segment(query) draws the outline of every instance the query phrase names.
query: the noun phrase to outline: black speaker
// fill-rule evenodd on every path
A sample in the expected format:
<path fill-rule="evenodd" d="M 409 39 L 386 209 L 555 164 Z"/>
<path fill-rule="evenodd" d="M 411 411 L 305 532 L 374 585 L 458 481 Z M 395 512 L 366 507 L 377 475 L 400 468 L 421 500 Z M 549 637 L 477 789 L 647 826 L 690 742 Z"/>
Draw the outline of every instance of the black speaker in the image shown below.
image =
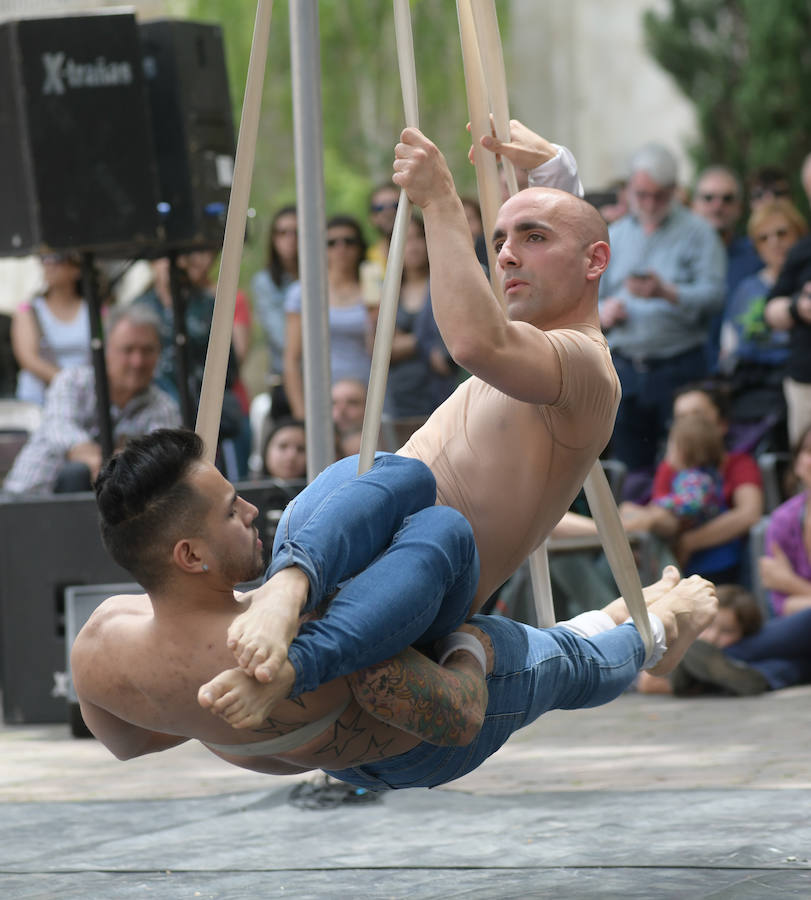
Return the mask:
<path fill-rule="evenodd" d="M 233 174 L 235 150 L 234 130 L 221 28 L 217 25 L 177 20 L 157 20 L 140 25 L 144 70 L 151 109 L 160 187 L 160 208 L 168 244 L 176 246 L 221 246 Z"/>
<path fill-rule="evenodd" d="M 65 15 L 55 18 L 37 18 L 0 22 L 0 255 L 11 256 L 55 250 L 85 250 L 135 253 L 140 246 L 158 242 L 162 234 L 157 210 L 158 185 L 137 26 L 132 12 L 107 11 L 95 14 Z"/>

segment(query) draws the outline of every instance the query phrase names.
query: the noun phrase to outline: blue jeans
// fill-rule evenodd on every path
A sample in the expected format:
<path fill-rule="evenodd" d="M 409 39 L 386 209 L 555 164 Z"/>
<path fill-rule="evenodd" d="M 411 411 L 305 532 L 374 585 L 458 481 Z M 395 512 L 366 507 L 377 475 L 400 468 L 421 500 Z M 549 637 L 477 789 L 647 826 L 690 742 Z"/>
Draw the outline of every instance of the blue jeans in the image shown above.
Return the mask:
<path fill-rule="evenodd" d="M 493 671 L 487 678 L 489 697 L 484 724 L 474 741 L 466 747 L 440 747 L 424 742 L 403 754 L 359 767 L 327 772 L 336 778 L 375 791 L 413 787 L 433 787 L 461 777 L 476 768 L 504 744 L 513 733 L 552 709 L 570 709 L 598 706 L 615 699 L 630 685 L 644 661 L 645 649 L 635 625 L 626 624 L 584 640 L 560 626 L 541 630 L 502 617 L 476 615 L 469 621 L 488 634 L 493 644 L 495 661 Z"/>
<path fill-rule="evenodd" d="M 756 634 L 747 637 L 726 648 L 723 652 L 733 659 L 744 662 L 764 675 L 772 690 L 790 687 L 795 685 L 811 683 L 811 608 L 791 615 L 768 620 Z"/>
<path fill-rule="evenodd" d="M 462 515 L 449 507 L 435 506 L 436 486 L 432 473 L 422 462 L 391 454 L 378 454 L 371 470 L 357 477 L 357 456 L 343 459 L 326 469 L 288 505 L 278 525 L 268 577 L 288 566 L 296 565 L 307 574 L 311 587 L 305 611 L 314 610 L 337 590 L 322 618 L 303 623 L 287 654 L 296 673 L 292 698 L 335 678 L 385 660 L 412 644 L 427 644 L 453 631 L 466 619 L 477 586 L 479 569 L 478 556 L 470 525 Z"/>
<path fill-rule="evenodd" d="M 660 445 L 666 436 L 668 424 L 672 416 L 673 395 L 676 389 L 704 377 L 706 364 L 703 349 L 699 347 L 668 359 L 651 361 L 646 365 L 636 365 L 617 350 L 611 355 L 621 384 L 622 398 L 618 409 L 610 445 L 612 455 L 626 464 L 631 471 L 652 467 L 656 463 Z"/>

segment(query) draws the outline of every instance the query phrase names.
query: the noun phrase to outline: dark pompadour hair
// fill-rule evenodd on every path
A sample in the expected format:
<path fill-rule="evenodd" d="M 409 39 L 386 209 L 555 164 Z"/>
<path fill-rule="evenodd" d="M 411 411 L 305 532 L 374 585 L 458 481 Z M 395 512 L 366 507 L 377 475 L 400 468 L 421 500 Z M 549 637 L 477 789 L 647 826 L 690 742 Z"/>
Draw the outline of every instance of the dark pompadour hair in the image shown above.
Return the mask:
<path fill-rule="evenodd" d="M 168 575 L 174 543 L 181 538 L 200 534 L 209 502 L 188 483 L 187 477 L 192 467 L 203 460 L 203 443 L 198 435 L 186 429 L 161 429 L 129 441 L 121 452 L 115 455 L 106 463 L 94 484 L 104 546 L 115 561 L 130 572 L 148 592 L 159 587 Z"/>

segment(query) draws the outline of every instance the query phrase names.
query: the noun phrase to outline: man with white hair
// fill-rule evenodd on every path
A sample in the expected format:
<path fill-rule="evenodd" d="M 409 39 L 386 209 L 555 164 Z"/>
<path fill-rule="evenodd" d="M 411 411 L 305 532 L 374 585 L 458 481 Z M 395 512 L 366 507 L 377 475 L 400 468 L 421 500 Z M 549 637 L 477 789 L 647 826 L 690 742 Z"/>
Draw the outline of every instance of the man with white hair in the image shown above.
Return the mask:
<path fill-rule="evenodd" d="M 33 494 L 66 493 L 91 490 L 103 462 L 94 368 L 88 364 L 64 368 L 53 379 L 47 391 L 41 423 L 17 456 L 2 489 L 9 494 Z M 180 413 L 173 399 L 152 383 L 160 352 L 160 323 L 154 311 L 139 304 L 113 308 L 108 316 L 105 331 L 105 365 L 107 374 L 113 442 L 118 449 L 129 439 L 162 428 L 180 425 Z"/>
<path fill-rule="evenodd" d="M 652 468 L 665 433 L 675 388 L 706 373 L 704 349 L 711 317 L 722 309 L 725 288 L 726 252 L 713 226 L 681 205 L 675 197 L 677 169 L 674 156 L 662 145 L 648 143 L 633 155 L 627 193 L 630 212 L 610 226 L 611 260 L 600 285 L 600 320 L 607 337 L 623 391 L 611 446 L 613 455 L 626 463 L 632 472 Z"/>

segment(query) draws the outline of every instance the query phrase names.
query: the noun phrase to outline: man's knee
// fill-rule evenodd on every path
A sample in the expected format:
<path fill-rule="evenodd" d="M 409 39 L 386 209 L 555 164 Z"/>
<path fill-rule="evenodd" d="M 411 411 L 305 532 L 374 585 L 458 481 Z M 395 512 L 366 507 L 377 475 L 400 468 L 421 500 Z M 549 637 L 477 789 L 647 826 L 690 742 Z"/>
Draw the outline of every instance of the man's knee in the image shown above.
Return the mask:
<path fill-rule="evenodd" d="M 469 565 L 478 557 L 472 527 L 466 518 L 454 508 L 440 505 L 425 508 L 409 518 L 418 525 L 421 533 L 437 551 L 447 554 L 460 564 Z"/>
<path fill-rule="evenodd" d="M 425 506 L 434 504 L 436 497 L 436 481 L 432 471 L 425 463 L 418 459 L 385 452 L 376 457 L 373 468 L 386 471 L 388 477 L 396 477 L 397 481 L 425 499 Z"/>

